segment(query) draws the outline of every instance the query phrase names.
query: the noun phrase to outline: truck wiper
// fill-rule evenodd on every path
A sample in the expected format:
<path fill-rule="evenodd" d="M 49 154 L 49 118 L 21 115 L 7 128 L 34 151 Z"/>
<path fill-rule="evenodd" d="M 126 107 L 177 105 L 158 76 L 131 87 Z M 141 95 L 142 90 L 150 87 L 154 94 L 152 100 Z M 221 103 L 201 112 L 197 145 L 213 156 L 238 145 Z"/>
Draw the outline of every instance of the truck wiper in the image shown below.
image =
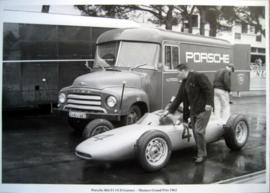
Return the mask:
<path fill-rule="evenodd" d="M 122 71 L 117 69 L 111 68 L 107 68 L 106 71 L 116 71 L 120 72 Z"/>
<path fill-rule="evenodd" d="M 121 71 L 110 67 L 108 68 L 106 68 L 99 64 L 99 65 L 103 70 L 104 71 L 119 71 L 119 72 Z"/>
<path fill-rule="evenodd" d="M 134 67 L 132 67 L 128 70 L 131 72 L 131 70 L 136 69 L 134 68 L 139 68 L 139 67 L 147 65 L 146 62 L 145 64 L 141 64 Z"/>

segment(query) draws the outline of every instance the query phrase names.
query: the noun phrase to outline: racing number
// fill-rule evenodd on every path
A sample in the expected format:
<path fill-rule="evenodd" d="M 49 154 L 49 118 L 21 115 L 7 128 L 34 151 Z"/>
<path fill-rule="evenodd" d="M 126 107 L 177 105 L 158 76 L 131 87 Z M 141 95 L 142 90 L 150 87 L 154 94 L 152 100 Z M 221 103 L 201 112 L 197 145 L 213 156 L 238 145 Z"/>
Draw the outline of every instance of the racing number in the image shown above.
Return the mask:
<path fill-rule="evenodd" d="M 102 140 L 108 137 L 113 136 L 113 134 L 109 134 L 111 135 L 101 135 L 91 137 L 97 139 L 94 141 Z"/>
<path fill-rule="evenodd" d="M 188 126 L 187 126 L 183 124 L 184 130 L 182 135 L 182 139 L 188 138 L 188 143 L 190 141 L 191 135 L 190 135 Z"/>

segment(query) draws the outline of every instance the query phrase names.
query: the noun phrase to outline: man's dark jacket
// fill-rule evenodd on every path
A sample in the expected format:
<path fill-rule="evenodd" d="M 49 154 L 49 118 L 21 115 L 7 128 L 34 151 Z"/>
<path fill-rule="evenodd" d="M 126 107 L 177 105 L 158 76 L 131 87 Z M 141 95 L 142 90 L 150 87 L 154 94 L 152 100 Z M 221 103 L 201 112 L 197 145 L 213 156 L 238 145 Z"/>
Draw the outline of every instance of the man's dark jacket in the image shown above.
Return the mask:
<path fill-rule="evenodd" d="M 179 90 L 174 100 L 168 110 L 170 113 L 174 113 L 181 103 L 183 102 L 184 109 L 183 118 L 184 122 L 187 122 L 187 120 L 190 116 L 191 115 L 197 115 L 200 113 L 205 111 L 205 106 L 208 105 L 214 106 L 213 97 L 213 87 L 206 75 L 201 73 L 190 71 L 187 78 L 181 83 Z"/>
<path fill-rule="evenodd" d="M 215 73 L 215 76 L 213 84 L 214 88 L 218 88 L 229 92 L 231 91 L 231 85 L 230 72 L 224 68 L 219 70 Z"/>

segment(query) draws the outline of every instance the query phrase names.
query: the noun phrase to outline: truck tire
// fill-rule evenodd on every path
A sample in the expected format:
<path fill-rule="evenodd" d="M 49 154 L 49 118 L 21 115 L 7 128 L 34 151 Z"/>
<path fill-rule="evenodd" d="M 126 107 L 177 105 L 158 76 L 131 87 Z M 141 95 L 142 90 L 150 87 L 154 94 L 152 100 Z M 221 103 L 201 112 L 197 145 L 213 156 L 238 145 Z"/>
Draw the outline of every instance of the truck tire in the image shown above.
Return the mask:
<path fill-rule="evenodd" d="M 87 124 L 83 132 L 83 138 L 86 139 L 90 138 L 91 137 L 107 131 L 114 129 L 114 126 L 108 121 L 104 119 L 95 119 Z"/>
<path fill-rule="evenodd" d="M 171 142 L 168 136 L 164 132 L 157 130 L 150 130 L 141 135 L 141 137 L 137 140 L 134 151 L 135 151 L 135 155 L 136 157 L 143 169 L 149 172 L 155 172 L 160 170 L 165 167 L 169 160 L 171 155 Z"/>
<path fill-rule="evenodd" d="M 89 121 L 89 120 L 80 119 L 72 118 L 68 117 L 68 120 L 69 124 L 74 131 L 77 132 L 82 132 L 85 127 Z"/>
<path fill-rule="evenodd" d="M 130 125 L 135 123 L 140 119 L 142 115 L 141 110 L 137 105 L 133 105 L 129 110 L 129 111 L 128 115 L 125 116 L 122 122 L 122 125 Z"/>
<path fill-rule="evenodd" d="M 243 115 L 232 115 L 228 120 L 225 127 L 224 136 L 225 142 L 228 148 L 229 148 L 232 150 L 237 151 L 241 149 L 246 143 L 248 139 L 249 133 L 249 127 L 248 122 L 245 116 Z"/>

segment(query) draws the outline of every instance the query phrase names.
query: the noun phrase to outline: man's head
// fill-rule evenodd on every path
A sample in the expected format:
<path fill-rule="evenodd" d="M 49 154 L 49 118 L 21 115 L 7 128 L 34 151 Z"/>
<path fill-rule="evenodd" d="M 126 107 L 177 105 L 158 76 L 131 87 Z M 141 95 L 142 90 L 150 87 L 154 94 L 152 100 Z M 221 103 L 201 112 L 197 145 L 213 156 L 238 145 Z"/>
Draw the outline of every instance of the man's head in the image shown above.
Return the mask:
<path fill-rule="evenodd" d="M 231 64 L 227 65 L 227 70 L 231 72 L 234 72 L 235 68 L 234 64 L 233 63 L 229 63 Z"/>
<path fill-rule="evenodd" d="M 187 67 L 187 63 L 182 63 L 178 65 L 177 68 L 179 72 L 179 75 L 177 75 L 181 78 L 179 79 L 182 80 L 186 79 L 190 70 L 188 66 Z"/>

